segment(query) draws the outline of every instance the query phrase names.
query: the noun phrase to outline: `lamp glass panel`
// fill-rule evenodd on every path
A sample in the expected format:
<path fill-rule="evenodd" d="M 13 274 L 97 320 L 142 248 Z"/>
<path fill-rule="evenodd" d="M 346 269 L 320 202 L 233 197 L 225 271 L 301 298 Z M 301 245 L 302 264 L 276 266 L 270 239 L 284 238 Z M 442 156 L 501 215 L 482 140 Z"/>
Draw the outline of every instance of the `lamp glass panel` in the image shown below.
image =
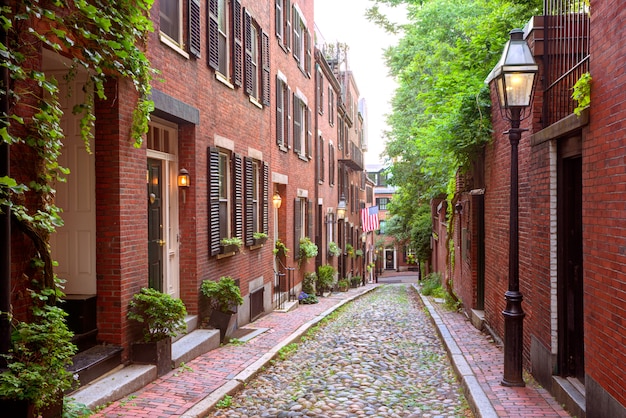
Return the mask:
<path fill-rule="evenodd" d="M 517 106 L 529 106 L 531 98 L 535 73 L 525 73 L 513 72 L 504 74 L 505 79 L 504 83 L 506 87 L 506 99 L 508 107 Z"/>

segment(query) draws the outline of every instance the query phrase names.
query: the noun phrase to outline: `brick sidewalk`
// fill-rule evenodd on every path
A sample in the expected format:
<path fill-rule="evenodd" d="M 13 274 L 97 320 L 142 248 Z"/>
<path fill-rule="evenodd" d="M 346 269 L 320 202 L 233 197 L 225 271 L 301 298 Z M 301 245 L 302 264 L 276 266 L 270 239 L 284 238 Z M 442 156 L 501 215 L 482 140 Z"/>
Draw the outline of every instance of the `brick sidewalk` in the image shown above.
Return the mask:
<path fill-rule="evenodd" d="M 340 306 L 364 293 L 374 289 L 376 285 L 370 284 L 347 292 L 340 292 L 325 298 L 319 298 L 320 303 L 311 305 L 301 305 L 296 309 L 286 313 L 272 312 L 244 327 L 257 328 L 268 328 L 268 330 L 242 345 L 225 345 L 204 354 L 149 384 L 141 390 L 106 407 L 92 416 L 97 417 L 144 417 L 148 418 L 180 416 L 190 417 L 203 415 L 207 408 L 228 393 L 237 389 L 243 382 L 272 358 L 281 347 L 295 341 L 310 328 Z"/>
<path fill-rule="evenodd" d="M 495 344 L 491 337 L 475 328 L 469 320 L 461 313 L 448 311 L 430 299 L 422 296 L 423 300 L 431 312 L 431 316 L 438 327 L 439 331 L 447 345 L 459 377 L 462 381 L 467 397 L 477 397 L 472 401 L 468 399 L 477 417 L 508 417 L 512 418 L 527 417 L 570 417 L 570 414 L 559 405 L 548 391 L 542 388 L 525 374 L 526 387 L 505 387 L 500 384 L 503 376 L 503 353 L 502 348 Z M 463 372 L 460 363 L 464 363 L 471 370 Z M 455 344 L 462 358 L 454 354 Z M 477 391 L 468 396 L 468 392 Z M 481 403 L 481 396 L 485 402 Z M 486 405 L 488 401 L 492 406 Z"/>

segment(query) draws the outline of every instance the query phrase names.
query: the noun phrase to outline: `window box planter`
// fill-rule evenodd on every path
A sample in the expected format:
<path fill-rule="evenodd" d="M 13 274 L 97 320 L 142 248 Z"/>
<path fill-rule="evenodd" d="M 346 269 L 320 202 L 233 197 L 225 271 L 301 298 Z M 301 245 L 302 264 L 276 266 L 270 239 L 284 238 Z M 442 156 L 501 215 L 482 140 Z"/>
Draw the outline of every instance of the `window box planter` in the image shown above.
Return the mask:
<path fill-rule="evenodd" d="M 220 254 L 228 254 L 235 253 L 239 251 L 239 246 L 235 244 L 231 244 L 223 245 L 224 244 L 220 245 Z"/>
<path fill-rule="evenodd" d="M 266 237 L 262 237 L 260 238 L 254 238 L 253 241 L 253 246 L 259 246 L 264 245 L 267 241 L 268 238 Z"/>

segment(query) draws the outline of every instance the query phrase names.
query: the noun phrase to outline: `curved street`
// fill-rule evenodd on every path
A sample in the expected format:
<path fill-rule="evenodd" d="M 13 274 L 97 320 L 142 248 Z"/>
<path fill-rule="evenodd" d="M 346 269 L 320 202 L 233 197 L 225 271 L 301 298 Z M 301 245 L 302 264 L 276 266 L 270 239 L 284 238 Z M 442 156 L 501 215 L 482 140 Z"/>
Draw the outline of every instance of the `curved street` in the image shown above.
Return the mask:
<path fill-rule="evenodd" d="M 407 283 L 382 286 L 344 306 L 327 321 L 310 332 L 296 348 L 292 344 L 282 351 L 286 353 L 285 360 L 278 360 L 254 378 L 237 394 L 221 404 L 231 403 L 229 407 L 214 410 L 211 416 L 234 418 L 261 417 L 445 417 L 473 417 L 466 402 L 442 344 L 417 294 Z"/>

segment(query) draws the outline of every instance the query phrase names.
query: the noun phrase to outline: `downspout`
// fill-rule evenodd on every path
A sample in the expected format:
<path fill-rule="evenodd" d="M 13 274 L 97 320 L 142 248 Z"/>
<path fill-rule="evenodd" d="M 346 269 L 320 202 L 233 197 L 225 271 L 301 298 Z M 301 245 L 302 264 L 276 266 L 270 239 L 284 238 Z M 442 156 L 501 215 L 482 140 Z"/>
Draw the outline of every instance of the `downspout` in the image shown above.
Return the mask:
<path fill-rule="evenodd" d="M 9 315 L 11 303 L 11 238 L 10 207 L 0 207 L 0 248 L 5 248 L 0 253 L 0 354 L 8 354 L 10 346 L 11 333 Z M 3 91 L 0 101 L 0 115 L 6 115 L 9 111 L 9 100 L 8 96 L 9 78 L 9 70 L 6 65 L 1 68 L 1 75 L 2 79 L 0 87 Z M 4 141 L 0 141 L 0 177 L 10 176 L 10 151 L 9 144 Z M 4 46 L 8 45 L 8 35 L 7 30 L 0 26 L 0 41 Z M 0 368 L 6 368 L 6 358 L 0 355 Z M 0 123 L 0 127 L 5 127 L 9 124 L 4 118 Z M 7 0 L 1 0 L 1 6 L 4 8 L 7 4 Z"/>

